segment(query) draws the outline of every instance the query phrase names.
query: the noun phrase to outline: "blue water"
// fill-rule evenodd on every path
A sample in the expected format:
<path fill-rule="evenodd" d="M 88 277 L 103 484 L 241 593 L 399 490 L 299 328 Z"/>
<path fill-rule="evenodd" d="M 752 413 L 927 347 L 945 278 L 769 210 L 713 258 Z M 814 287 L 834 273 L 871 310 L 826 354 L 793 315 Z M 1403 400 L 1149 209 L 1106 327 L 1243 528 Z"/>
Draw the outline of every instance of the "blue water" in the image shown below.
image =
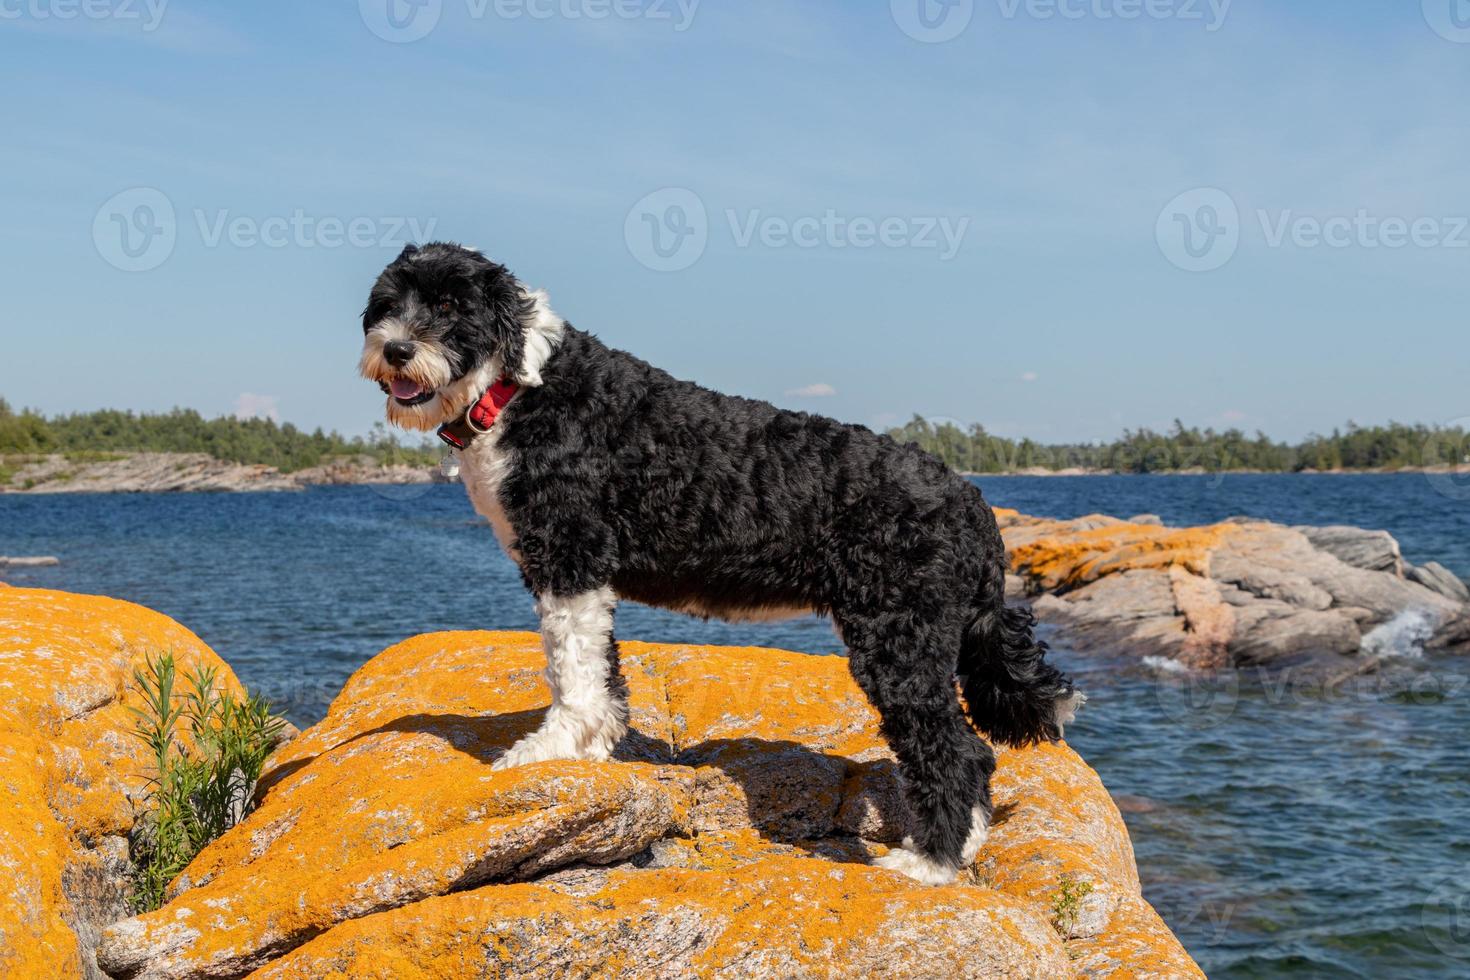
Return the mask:
<path fill-rule="evenodd" d="M 1470 732 L 1470 664 L 1455 658 L 1409 658 L 1387 673 L 1338 686 L 1291 674 L 1247 673 L 1207 679 L 1161 673 L 1127 658 L 1079 657 L 1055 634 L 1056 655 L 1079 678 L 1093 702 L 1068 735 L 1120 801 L 1134 838 L 1146 894 L 1212 977 L 1470 978 L 1470 770 L 1463 747 Z M 535 617 L 515 571 L 457 488 L 324 488 L 300 494 L 0 496 L 0 554 L 57 554 L 62 567 L 8 572 L 11 584 L 109 594 L 157 608 L 191 627 L 300 725 L 315 721 L 351 671 L 384 647 L 406 636 L 434 629 L 535 628 Z M 1046 516 L 1157 513 L 1170 523 L 1200 523 L 1245 513 L 1290 523 L 1345 523 L 1393 531 L 1410 561 L 1437 560 L 1470 579 L 1470 489 L 1415 476 L 1230 476 L 1220 477 L 981 478 L 991 502 Z M 831 627 L 820 619 L 735 628 L 626 604 L 618 611 L 618 635 L 664 641 L 761 644 L 815 652 L 841 652 Z"/>

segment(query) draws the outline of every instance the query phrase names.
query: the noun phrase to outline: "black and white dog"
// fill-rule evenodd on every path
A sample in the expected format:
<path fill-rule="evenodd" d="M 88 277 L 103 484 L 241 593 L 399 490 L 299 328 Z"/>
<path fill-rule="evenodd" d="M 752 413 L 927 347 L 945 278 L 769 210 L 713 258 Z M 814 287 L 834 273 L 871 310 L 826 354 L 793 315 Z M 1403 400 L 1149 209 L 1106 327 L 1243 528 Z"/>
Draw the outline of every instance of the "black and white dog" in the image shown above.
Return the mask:
<path fill-rule="evenodd" d="M 465 485 L 537 600 L 553 701 L 540 728 L 507 751 L 496 769 L 553 759 L 607 759 L 627 728 L 628 706 L 613 633 L 613 608 L 620 597 L 705 617 L 752 621 L 815 612 L 830 615 L 849 651 L 851 673 L 881 716 L 882 731 L 897 757 L 914 820 L 912 837 L 877 862 L 926 883 L 945 883 L 975 857 L 988 828 L 994 754 L 969 725 L 1010 746 L 1057 739 L 1083 697 L 1045 658 L 1028 611 L 1004 605 L 1005 553 L 993 514 L 976 488 L 931 456 L 860 427 L 715 392 L 675 378 L 570 326 L 553 312 L 544 293 L 527 289 L 502 266 L 467 248 L 438 243 L 405 249 L 374 284 L 366 310 L 361 373 L 385 388 L 388 419 L 404 428 L 434 430 L 460 450 Z"/>

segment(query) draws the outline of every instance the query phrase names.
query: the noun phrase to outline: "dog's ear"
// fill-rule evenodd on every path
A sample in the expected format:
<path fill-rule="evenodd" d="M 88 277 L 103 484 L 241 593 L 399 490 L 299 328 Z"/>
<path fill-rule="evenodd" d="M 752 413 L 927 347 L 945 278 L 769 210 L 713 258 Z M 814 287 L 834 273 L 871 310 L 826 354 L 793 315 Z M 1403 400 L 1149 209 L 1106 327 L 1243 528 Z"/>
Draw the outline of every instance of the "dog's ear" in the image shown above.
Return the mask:
<path fill-rule="evenodd" d="M 500 357 L 503 376 L 520 381 L 525 362 L 525 322 L 533 307 L 525 291 L 505 267 L 493 263 L 479 274 L 483 321 L 480 326 L 495 354 Z"/>
<path fill-rule="evenodd" d="M 417 254 L 420 250 L 418 245 L 409 243 L 404 248 L 394 263 L 404 261 Z"/>

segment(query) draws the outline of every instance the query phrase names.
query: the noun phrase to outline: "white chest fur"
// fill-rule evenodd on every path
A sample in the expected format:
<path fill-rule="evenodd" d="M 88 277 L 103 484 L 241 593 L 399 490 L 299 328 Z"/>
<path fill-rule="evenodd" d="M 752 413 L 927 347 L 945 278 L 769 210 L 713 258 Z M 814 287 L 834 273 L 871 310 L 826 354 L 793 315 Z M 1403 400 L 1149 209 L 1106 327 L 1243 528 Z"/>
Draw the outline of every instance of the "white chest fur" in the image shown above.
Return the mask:
<path fill-rule="evenodd" d="M 503 426 L 498 425 L 473 441 L 468 448 L 459 453 L 461 464 L 461 477 L 475 510 L 489 521 L 501 546 L 511 558 L 519 563 L 520 555 L 512 546 L 516 536 L 500 500 L 500 492 L 513 464 L 512 453 L 498 445 Z"/>

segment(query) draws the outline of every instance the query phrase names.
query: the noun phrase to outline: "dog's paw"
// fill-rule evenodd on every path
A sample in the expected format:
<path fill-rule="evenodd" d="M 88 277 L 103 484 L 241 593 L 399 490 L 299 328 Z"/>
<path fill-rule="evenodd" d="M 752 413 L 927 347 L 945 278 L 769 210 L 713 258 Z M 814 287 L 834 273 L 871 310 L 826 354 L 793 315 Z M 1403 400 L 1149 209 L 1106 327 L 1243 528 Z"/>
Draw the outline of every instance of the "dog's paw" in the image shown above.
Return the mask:
<path fill-rule="evenodd" d="M 579 758 L 575 751 L 575 746 L 568 742 L 554 738 L 546 737 L 544 733 L 538 732 L 517 742 L 492 764 L 492 770 L 499 771 L 541 762 L 560 760 L 569 760 Z"/>
<path fill-rule="evenodd" d="M 982 807 L 976 806 L 972 812 L 972 823 L 970 832 L 962 848 L 961 857 L 963 864 L 967 866 L 973 863 L 988 837 L 989 821 L 985 811 Z"/>
<path fill-rule="evenodd" d="M 541 762 L 564 760 L 603 761 L 610 759 L 615 740 L 608 737 L 593 738 L 582 744 L 563 730 L 548 730 L 542 729 L 518 741 L 491 765 L 492 770 L 498 771 Z"/>
<path fill-rule="evenodd" d="M 929 886 L 938 886 L 950 884 L 955 880 L 957 869 L 941 864 L 915 850 L 911 839 L 905 838 L 902 847 L 893 848 L 886 854 L 873 860 L 873 865 L 887 870 L 899 872 L 920 883 Z"/>

